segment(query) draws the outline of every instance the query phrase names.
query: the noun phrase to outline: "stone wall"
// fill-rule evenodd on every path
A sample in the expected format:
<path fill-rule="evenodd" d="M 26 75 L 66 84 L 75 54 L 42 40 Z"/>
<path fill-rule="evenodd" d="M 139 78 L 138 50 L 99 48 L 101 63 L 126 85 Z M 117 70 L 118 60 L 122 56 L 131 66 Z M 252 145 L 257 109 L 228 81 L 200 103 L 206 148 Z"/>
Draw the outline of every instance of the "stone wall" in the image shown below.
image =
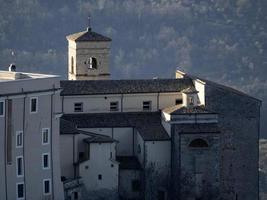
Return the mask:
<path fill-rule="evenodd" d="M 258 160 L 259 150 L 258 148 L 259 132 L 260 101 L 234 90 L 215 84 L 206 84 L 206 108 L 219 114 L 219 124 L 222 130 L 222 154 L 221 158 L 222 192 L 225 199 L 229 200 L 234 199 L 251 200 L 258 199 Z"/>

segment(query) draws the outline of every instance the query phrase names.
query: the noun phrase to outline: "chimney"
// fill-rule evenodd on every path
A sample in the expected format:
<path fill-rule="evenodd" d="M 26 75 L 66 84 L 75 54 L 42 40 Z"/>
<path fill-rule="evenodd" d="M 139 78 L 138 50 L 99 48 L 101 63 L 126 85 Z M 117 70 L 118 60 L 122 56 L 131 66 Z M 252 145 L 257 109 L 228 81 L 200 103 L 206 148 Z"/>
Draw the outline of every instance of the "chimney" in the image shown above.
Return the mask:
<path fill-rule="evenodd" d="M 9 68 L 9 72 L 16 72 L 16 68 L 15 64 L 10 64 Z"/>

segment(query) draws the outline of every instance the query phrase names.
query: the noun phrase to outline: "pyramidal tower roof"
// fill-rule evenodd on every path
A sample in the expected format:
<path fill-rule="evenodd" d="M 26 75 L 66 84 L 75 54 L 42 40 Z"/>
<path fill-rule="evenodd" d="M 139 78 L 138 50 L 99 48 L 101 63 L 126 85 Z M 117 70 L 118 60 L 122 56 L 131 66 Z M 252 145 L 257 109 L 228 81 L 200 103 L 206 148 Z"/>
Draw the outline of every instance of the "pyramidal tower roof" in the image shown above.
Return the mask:
<path fill-rule="evenodd" d="M 80 32 L 69 35 L 66 37 L 68 40 L 72 40 L 76 42 L 80 42 L 97 41 L 112 41 L 110 40 L 112 39 L 107 37 L 92 31 L 91 28 L 92 27 L 88 27 L 85 31 Z"/>

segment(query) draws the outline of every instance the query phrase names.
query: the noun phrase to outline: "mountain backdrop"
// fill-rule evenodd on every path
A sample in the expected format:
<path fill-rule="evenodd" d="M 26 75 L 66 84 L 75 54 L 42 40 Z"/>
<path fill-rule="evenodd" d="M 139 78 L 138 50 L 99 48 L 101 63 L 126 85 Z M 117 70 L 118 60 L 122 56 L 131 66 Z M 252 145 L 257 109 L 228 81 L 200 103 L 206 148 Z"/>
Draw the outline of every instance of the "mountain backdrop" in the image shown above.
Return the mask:
<path fill-rule="evenodd" d="M 45 0 L 14 0 L 10 1 L 0 0 L 0 69 L 6 69 L 10 63 L 15 62 L 19 71 L 36 72 L 59 74 L 66 78 L 67 70 L 67 43 L 65 36 L 72 33 L 84 30 L 87 26 L 87 16 L 91 15 L 92 30 L 113 38 L 110 67 L 113 79 L 135 78 L 174 77 L 175 68 L 224 84 L 234 87 L 262 100 L 262 120 L 261 137 L 267 138 L 267 13 L 267 0 L 261 0 L 131 0 Z"/>

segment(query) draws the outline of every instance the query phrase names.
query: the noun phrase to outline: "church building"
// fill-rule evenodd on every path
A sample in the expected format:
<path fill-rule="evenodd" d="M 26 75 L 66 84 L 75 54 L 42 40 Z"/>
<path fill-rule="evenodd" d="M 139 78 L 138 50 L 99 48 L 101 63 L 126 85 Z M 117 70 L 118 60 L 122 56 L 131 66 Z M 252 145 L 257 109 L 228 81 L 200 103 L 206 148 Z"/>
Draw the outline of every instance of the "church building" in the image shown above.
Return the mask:
<path fill-rule="evenodd" d="M 228 200 L 251 200 L 258 199 L 258 149 L 260 108 L 261 102 L 257 99 L 234 89 L 176 70 L 174 79 L 118 80 L 110 80 L 109 59 L 111 39 L 95 32 L 89 27 L 84 31 L 67 36 L 68 44 L 68 80 L 60 81 L 61 93 L 61 111 L 63 115 L 60 122 L 60 148 L 61 178 L 64 184 L 65 198 L 74 199 L 85 199 L 91 197 L 101 197 L 105 199 L 116 199 L 191 200 L 223 199 Z"/>

